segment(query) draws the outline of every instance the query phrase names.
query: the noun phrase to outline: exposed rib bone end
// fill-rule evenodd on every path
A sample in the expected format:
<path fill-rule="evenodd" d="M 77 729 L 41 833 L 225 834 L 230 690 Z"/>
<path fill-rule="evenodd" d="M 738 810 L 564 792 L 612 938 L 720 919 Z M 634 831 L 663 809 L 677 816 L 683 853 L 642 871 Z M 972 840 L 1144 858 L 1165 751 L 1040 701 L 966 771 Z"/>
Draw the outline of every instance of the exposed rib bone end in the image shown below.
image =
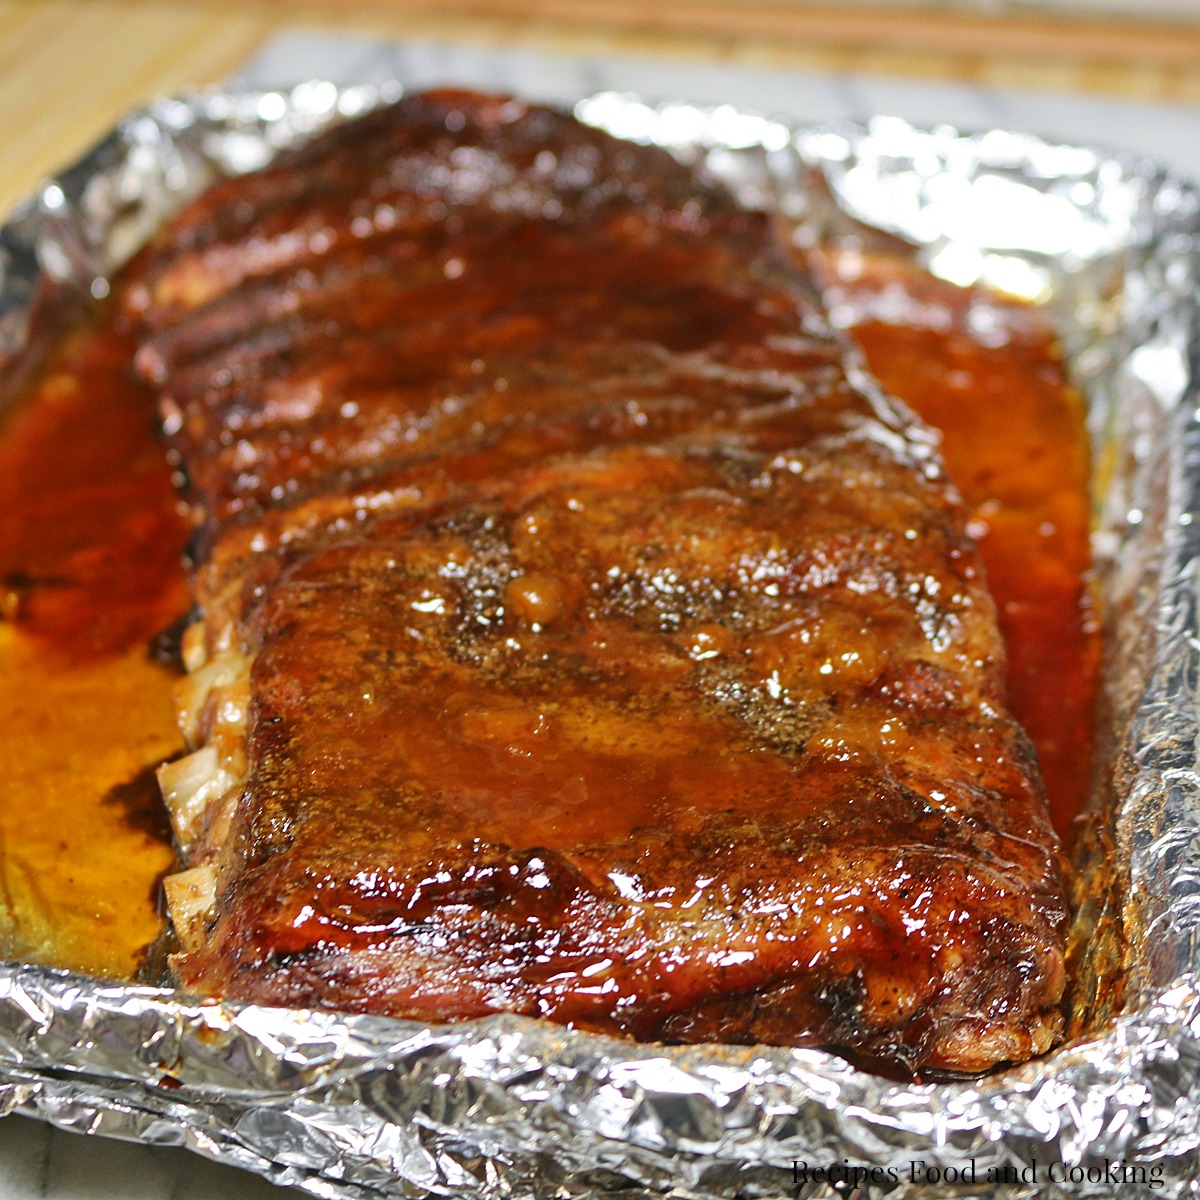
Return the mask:
<path fill-rule="evenodd" d="M 212 866 L 200 866 L 167 876 L 163 882 L 169 914 L 180 942 L 185 952 L 192 952 L 202 945 L 215 910 L 216 884 L 216 872 Z"/>

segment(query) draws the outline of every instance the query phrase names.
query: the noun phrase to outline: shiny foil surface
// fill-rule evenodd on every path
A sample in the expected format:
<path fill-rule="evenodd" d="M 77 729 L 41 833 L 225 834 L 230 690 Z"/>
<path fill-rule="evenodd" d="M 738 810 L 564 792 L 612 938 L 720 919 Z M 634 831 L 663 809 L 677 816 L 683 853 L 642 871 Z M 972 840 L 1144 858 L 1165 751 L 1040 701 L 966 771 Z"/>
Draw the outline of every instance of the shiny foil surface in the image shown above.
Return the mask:
<path fill-rule="evenodd" d="M 1049 305 L 1088 403 L 1095 453 L 1097 590 L 1108 635 L 1095 807 L 1081 845 L 1072 1038 L 1045 1058 L 979 1080 L 915 1084 L 886 1081 L 819 1050 L 633 1044 L 508 1016 L 447 1026 L 183 999 L 167 989 L 120 985 L 20 963 L 0 964 L 0 1111 L 24 1111 L 66 1128 L 191 1149 L 327 1197 L 390 1195 L 773 1197 L 866 1196 L 962 1196 L 1179 1196 L 1200 1194 L 1200 630 L 1197 613 L 1200 492 L 1200 193 L 1153 163 L 998 130 L 970 136 L 886 119 L 820 130 L 739 112 L 604 93 L 579 102 L 578 116 L 624 137 L 659 143 L 727 180 L 747 202 L 775 207 L 803 239 L 852 237 L 864 224 L 904 239 L 934 273 L 960 283 L 980 281 Z M 311 132 L 395 94 L 311 83 L 287 93 L 215 93 L 150 105 L 41 191 L 0 230 L 0 404 L 79 308 L 107 295 L 109 276 L 184 201 L 224 172 L 252 170 Z"/>

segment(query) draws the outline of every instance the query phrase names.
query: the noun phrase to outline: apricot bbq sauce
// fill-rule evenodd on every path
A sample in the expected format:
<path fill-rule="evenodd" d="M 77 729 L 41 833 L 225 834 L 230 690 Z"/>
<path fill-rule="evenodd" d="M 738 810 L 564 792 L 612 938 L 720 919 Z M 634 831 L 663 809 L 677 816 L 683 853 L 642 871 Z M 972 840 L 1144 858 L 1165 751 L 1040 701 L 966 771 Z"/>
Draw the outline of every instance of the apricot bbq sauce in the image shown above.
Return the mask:
<path fill-rule="evenodd" d="M 0 950 L 4 956 L 130 979 L 161 928 L 159 881 L 175 862 L 153 768 L 181 750 L 170 697 L 176 674 L 151 651 L 158 636 L 184 615 L 190 602 L 181 555 L 188 534 L 156 428 L 154 398 L 131 375 L 132 343 L 109 306 L 91 325 L 72 334 L 0 423 Z M 882 385 L 942 431 L 947 463 L 971 511 L 1008 647 L 1011 709 L 1031 735 L 1042 760 L 1056 828 L 1067 837 L 1088 785 L 1092 716 L 1100 642 L 1088 603 L 1088 458 L 1082 398 L 1070 387 L 1053 335 L 1036 309 L 931 278 L 898 261 L 841 254 L 824 259 L 835 315 L 854 334 Z"/>

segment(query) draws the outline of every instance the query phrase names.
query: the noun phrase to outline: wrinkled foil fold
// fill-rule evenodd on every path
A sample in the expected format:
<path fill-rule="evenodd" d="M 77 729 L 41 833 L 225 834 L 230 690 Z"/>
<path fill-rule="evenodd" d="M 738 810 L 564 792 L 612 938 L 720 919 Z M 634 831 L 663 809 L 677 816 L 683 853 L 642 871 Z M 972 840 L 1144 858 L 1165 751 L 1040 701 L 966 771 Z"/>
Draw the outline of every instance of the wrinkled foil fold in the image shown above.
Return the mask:
<path fill-rule="evenodd" d="M 822 1051 L 751 1047 L 638 1045 L 511 1016 L 435 1028 L 397 1020 L 190 1000 L 167 989 L 127 986 L 22 963 L 0 964 L 0 1112 L 23 1111 L 65 1128 L 190 1149 L 327 1197 L 416 1196 L 581 1197 L 614 1191 L 626 1196 L 723 1197 L 943 1196 L 1022 1197 L 1200 1195 L 1200 626 L 1196 572 L 1200 541 L 1200 192 L 1148 161 L 999 130 L 967 136 L 947 127 L 922 130 L 892 118 L 818 129 L 738 111 L 606 93 L 580 101 L 578 116 L 622 136 L 663 145 L 728 182 L 747 202 L 779 211 L 802 240 L 847 238 L 866 226 L 904 240 L 926 267 L 958 283 L 984 282 L 1044 303 L 1055 319 L 1076 380 L 1087 397 L 1095 454 L 1096 595 L 1108 634 L 1095 805 L 1081 849 L 1073 1037 L 1045 1058 L 978 1080 L 914 1084 L 889 1082 Z M 314 82 L 284 93 L 217 93 L 160 101 L 133 115 L 80 162 L 45 185 L 0 228 L 0 405 L 13 393 L 74 313 L 107 295 L 111 275 L 182 203 L 221 175 L 254 169 L 312 132 L 399 93 Z"/>

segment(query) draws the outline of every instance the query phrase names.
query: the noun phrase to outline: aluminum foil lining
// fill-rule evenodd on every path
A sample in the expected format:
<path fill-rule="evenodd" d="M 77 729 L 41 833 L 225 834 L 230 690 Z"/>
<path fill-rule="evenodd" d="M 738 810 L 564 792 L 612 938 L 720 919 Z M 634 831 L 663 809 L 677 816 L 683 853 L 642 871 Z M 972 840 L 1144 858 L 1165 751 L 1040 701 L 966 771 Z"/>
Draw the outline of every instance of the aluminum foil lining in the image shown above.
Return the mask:
<path fill-rule="evenodd" d="M 818 130 L 736 111 L 604 94 L 581 101 L 579 116 L 623 136 L 662 144 L 727 180 L 749 202 L 773 206 L 797 224 L 797 237 L 842 236 L 866 223 L 907 240 L 933 271 L 960 282 L 985 281 L 1049 304 L 1089 402 L 1096 452 L 1096 577 L 1108 628 L 1106 746 L 1083 879 L 1075 1038 L 1045 1058 L 974 1082 L 897 1085 L 815 1050 L 635 1045 L 510 1016 L 438 1028 L 378 1018 L 190 1001 L 168 990 L 119 985 L 20 963 L 0 965 L 0 1111 L 22 1111 L 71 1129 L 188 1148 L 328 1197 L 407 1195 L 730 1197 L 944 1196 L 1068 1197 L 1200 1195 L 1200 777 L 1197 766 L 1200 660 L 1196 568 L 1200 539 L 1199 327 L 1200 193 L 1150 162 L 997 130 L 973 136 L 886 119 Z M 252 169 L 314 130 L 390 98 L 388 92 L 314 83 L 286 93 L 216 94 L 162 101 L 134 114 L 81 162 L 44 187 L 0 231 L 0 369 L 10 391 L 71 308 L 107 294 L 109 276 L 179 204 L 222 173 Z"/>

